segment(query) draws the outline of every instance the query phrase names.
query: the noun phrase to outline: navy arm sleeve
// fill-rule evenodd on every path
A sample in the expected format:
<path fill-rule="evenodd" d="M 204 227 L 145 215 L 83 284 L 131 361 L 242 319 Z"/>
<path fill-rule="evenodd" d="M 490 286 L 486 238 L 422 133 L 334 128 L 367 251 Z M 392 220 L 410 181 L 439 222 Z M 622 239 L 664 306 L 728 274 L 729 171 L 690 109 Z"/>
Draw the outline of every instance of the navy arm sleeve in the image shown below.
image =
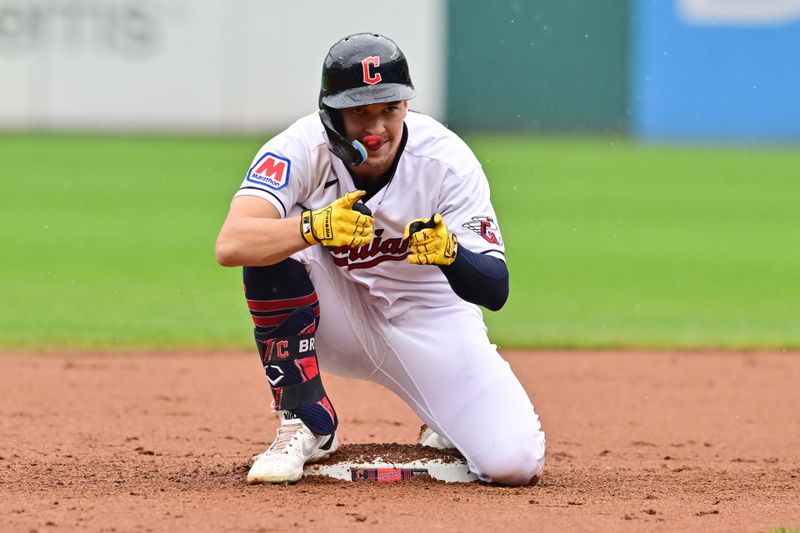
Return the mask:
<path fill-rule="evenodd" d="M 455 261 L 450 265 L 440 267 L 454 292 L 462 299 L 471 303 L 482 306 L 492 311 L 496 311 L 502 308 L 508 297 L 509 291 L 509 276 L 507 267 L 504 261 L 490 255 L 473 253 L 459 244 Z"/>

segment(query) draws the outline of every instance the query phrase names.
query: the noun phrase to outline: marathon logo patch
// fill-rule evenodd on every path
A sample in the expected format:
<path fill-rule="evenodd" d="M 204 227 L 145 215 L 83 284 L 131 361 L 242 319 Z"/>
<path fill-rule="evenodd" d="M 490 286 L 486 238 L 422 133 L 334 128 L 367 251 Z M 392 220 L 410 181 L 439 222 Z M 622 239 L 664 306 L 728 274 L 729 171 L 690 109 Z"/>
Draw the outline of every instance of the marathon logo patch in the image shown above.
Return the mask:
<path fill-rule="evenodd" d="M 463 228 L 468 229 L 476 233 L 491 244 L 502 245 L 502 238 L 497 224 L 492 217 L 484 216 L 474 216 L 467 222 L 462 225 Z"/>
<path fill-rule="evenodd" d="M 289 181 L 291 164 L 290 160 L 279 156 L 271 152 L 267 152 L 249 169 L 246 181 L 275 190 L 279 190 L 285 187 Z"/>

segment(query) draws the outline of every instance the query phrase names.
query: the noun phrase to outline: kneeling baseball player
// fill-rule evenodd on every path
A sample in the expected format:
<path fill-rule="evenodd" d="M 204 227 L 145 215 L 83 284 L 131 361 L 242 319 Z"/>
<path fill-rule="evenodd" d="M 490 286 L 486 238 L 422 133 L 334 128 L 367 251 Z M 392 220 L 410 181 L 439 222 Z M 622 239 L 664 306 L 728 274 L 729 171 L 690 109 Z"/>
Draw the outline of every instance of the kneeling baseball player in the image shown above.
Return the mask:
<path fill-rule="evenodd" d="M 255 327 L 255 340 L 281 422 L 274 441 L 252 466 L 246 479 L 251 483 L 291 482 L 302 478 L 304 464 L 325 458 L 337 449 L 337 414 L 321 380 L 320 370 L 378 383 L 401 397 L 429 427 L 420 437 L 420 444 L 443 448 L 455 447 L 464 455 L 471 470 L 484 481 L 512 485 L 529 484 L 544 467 L 545 438 L 537 415 L 522 385 L 488 339 L 479 305 L 497 311 L 508 297 L 508 273 L 504 258 L 504 246 L 492 204 L 488 182 L 477 158 L 461 139 L 431 117 L 408 110 L 408 101 L 416 95 L 405 56 L 393 41 L 379 34 L 351 34 L 333 45 L 324 60 L 318 111 L 302 118 L 270 140 L 256 153 L 217 238 L 216 257 L 222 266 L 243 266 L 245 296 Z"/>

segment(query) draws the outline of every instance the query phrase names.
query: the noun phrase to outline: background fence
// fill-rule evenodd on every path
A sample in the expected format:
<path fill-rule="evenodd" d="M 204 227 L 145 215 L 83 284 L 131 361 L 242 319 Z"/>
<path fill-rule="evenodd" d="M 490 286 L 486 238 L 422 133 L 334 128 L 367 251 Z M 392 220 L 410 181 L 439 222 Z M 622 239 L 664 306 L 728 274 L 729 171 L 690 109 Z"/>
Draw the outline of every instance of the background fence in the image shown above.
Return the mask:
<path fill-rule="evenodd" d="M 362 0 L 334 3 L 317 0 L 278 3 L 247 0 L 0 0 L 0 127 L 7 129 L 97 129 L 168 131 L 262 131 L 282 128 L 316 107 L 322 61 L 329 46 L 348 33 L 372 30 L 390 35 L 400 43 L 412 63 L 420 94 L 414 105 L 441 118 L 443 88 L 444 7 L 441 1 L 411 0 L 401 9 Z"/>
<path fill-rule="evenodd" d="M 526 0 L 412 0 L 399 10 L 395 5 L 353 0 L 333 4 L 320 0 L 277 4 L 246 0 L 0 0 L 0 125 L 2 129 L 225 131 L 276 131 L 315 107 L 321 62 L 326 49 L 341 36 L 358 31 L 377 31 L 393 37 L 408 55 L 419 96 L 412 105 L 458 129 L 552 132 L 631 132 L 638 137 L 664 139 L 798 140 L 800 129 L 800 0 Z"/>

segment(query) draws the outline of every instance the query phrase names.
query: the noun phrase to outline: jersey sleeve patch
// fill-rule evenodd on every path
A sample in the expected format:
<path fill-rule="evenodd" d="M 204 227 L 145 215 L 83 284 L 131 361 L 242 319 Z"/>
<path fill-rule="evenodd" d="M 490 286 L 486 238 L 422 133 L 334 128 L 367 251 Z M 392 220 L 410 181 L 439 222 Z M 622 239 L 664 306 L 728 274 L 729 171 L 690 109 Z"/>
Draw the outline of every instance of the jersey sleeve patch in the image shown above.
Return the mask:
<path fill-rule="evenodd" d="M 274 190 L 280 190 L 287 186 L 290 176 L 291 160 L 282 157 L 270 152 L 266 152 L 249 170 L 245 181 Z"/>
<path fill-rule="evenodd" d="M 476 233 L 489 243 L 500 246 L 503 244 L 502 238 L 497 224 L 492 217 L 484 216 L 473 216 L 471 219 L 462 225 L 463 228 L 468 229 Z"/>

